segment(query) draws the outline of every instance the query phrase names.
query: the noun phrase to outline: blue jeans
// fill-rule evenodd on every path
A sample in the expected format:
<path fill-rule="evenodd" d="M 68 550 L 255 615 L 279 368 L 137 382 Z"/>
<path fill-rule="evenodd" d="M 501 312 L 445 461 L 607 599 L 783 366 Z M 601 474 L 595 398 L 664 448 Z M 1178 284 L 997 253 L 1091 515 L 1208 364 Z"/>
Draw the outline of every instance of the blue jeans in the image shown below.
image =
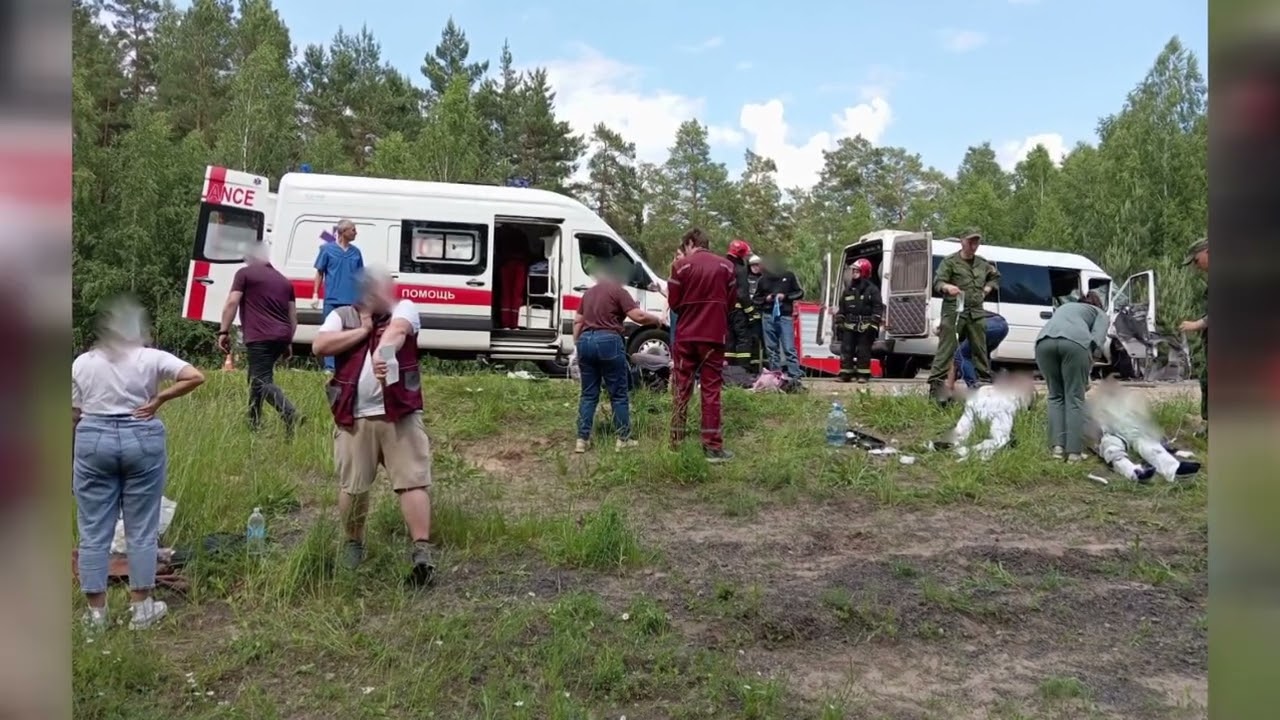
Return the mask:
<path fill-rule="evenodd" d="M 972 350 L 969 342 L 966 338 L 959 346 L 954 357 L 958 375 L 968 387 L 973 388 L 977 387 L 979 381 L 976 370 L 972 362 Z M 1006 337 L 1009 331 L 1008 323 L 1002 316 L 990 316 L 985 319 L 985 332 L 987 344 L 988 357 L 993 354 L 998 346 Z"/>
<path fill-rule="evenodd" d="M 782 315 L 778 317 L 766 316 L 763 322 L 768 364 L 770 369 L 783 370 L 788 377 L 798 380 L 804 376 L 799 365 L 795 342 L 793 321 L 791 316 Z"/>
<path fill-rule="evenodd" d="M 578 421 L 578 439 L 589 440 L 599 399 L 602 382 L 609 395 L 617 435 L 620 440 L 630 440 L 631 428 L 629 413 L 629 369 L 622 337 L 616 333 L 598 330 L 584 330 L 579 338 L 577 348 L 581 385 Z"/>
<path fill-rule="evenodd" d="M 145 591 L 154 587 L 161 501 L 166 481 L 167 459 L 165 426 L 158 419 L 138 420 L 128 417 L 83 416 L 75 429 L 73 475 L 79 542 L 78 568 L 82 592 L 92 594 L 107 591 L 108 561 L 116 524 L 122 512 L 127 546 L 130 588 Z"/>
<path fill-rule="evenodd" d="M 350 305 L 352 303 L 338 303 L 326 299 L 323 304 L 321 323 L 328 317 L 329 313 L 338 308 Z M 335 371 L 335 358 L 332 356 L 327 356 L 322 359 L 326 371 L 331 372 Z"/>

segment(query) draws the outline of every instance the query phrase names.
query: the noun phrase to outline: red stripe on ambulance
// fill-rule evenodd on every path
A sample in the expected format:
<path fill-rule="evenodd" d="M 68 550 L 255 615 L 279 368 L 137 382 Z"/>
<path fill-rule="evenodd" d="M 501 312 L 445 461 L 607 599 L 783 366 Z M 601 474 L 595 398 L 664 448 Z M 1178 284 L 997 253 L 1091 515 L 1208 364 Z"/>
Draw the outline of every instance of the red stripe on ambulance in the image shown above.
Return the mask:
<path fill-rule="evenodd" d="M 207 278 L 211 270 L 211 264 L 206 261 L 193 261 L 191 265 L 190 290 L 185 315 L 186 319 L 202 320 L 207 291 L 206 285 L 198 282 L 196 278 Z"/>
<path fill-rule="evenodd" d="M 440 286 L 396 283 L 396 294 L 401 299 L 407 299 L 417 303 L 491 307 L 493 298 L 490 291 L 477 289 L 445 287 Z M 311 298 L 314 286 L 314 280 L 291 280 L 297 298 Z M 323 283 L 319 294 L 323 295 Z"/>
<path fill-rule="evenodd" d="M 203 198 L 204 201 L 214 203 L 221 203 L 225 194 L 225 186 L 227 170 L 222 167 L 213 167 L 209 168 L 205 191 Z"/>

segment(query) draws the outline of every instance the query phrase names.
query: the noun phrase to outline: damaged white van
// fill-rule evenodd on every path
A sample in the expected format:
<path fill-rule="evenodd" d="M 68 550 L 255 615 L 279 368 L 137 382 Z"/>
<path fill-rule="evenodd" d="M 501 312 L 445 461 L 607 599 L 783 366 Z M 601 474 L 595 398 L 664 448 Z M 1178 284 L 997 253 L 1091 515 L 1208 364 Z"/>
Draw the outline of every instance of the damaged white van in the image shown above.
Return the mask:
<path fill-rule="evenodd" d="M 834 308 L 844 266 L 858 258 L 868 259 L 881 288 L 886 309 L 886 325 L 877 344 L 884 356 L 884 376 L 897 378 L 914 377 L 921 369 L 927 369 L 937 346 L 937 330 L 941 316 L 941 295 L 933 290 L 933 274 L 943 258 L 960 250 L 957 239 L 934 239 L 931 233 L 884 230 L 871 232 L 845 247 L 837 257 L 825 256 L 822 306 L 809 321 L 800 324 L 814 329 L 804 337 L 804 353 L 816 362 L 824 349 L 828 355 L 833 332 L 826 308 Z M 992 356 L 993 363 L 1009 365 L 1034 365 L 1034 344 L 1039 332 L 1058 305 L 1093 291 L 1101 295 L 1113 320 L 1124 314 L 1129 325 L 1142 324 L 1151 335 L 1156 332 L 1154 271 L 1147 271 L 1133 275 L 1115 289 L 1111 279 L 1096 263 L 1081 255 L 983 244 L 978 252 L 1001 272 L 1000 287 L 987 298 L 983 307 L 1006 318 L 1010 332 Z M 1126 337 L 1122 342 L 1135 361 L 1147 360 L 1154 349 Z"/>
<path fill-rule="evenodd" d="M 184 301 L 184 318 L 218 323 L 235 271 L 242 266 L 247 246 L 266 242 L 272 264 L 293 282 L 299 299 L 296 342 L 310 345 L 323 318 L 305 301 L 312 296 L 315 260 L 321 244 L 332 241 L 335 224 L 344 217 L 355 222 L 364 263 L 386 267 L 394 274 L 399 297 L 414 300 L 421 316 L 420 348 L 437 357 L 533 361 L 550 373 L 563 374 L 572 350 L 572 320 L 585 290 L 595 283 L 589 271 L 598 263 L 608 263 L 629 274 L 628 290 L 646 311 L 665 313 L 665 297 L 651 289 L 659 278 L 634 249 L 583 203 L 569 197 L 538 189 L 297 173 L 285 173 L 273 194 L 267 178 L 211 165 L 206 170 Z M 627 326 L 630 353 L 667 339 L 664 329 Z"/>

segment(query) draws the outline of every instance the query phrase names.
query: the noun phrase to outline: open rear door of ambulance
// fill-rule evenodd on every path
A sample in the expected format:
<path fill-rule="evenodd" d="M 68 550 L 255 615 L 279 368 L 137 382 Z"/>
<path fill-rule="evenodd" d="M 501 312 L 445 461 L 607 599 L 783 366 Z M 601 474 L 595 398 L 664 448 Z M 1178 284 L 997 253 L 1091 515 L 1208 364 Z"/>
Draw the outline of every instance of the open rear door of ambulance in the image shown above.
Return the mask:
<path fill-rule="evenodd" d="M 894 238 L 886 307 L 887 335 L 898 338 L 920 338 L 928 336 L 930 330 L 928 313 L 932 284 L 932 234 L 927 232 L 901 235 Z"/>
<path fill-rule="evenodd" d="M 184 300 L 184 318 L 219 323 L 235 272 L 243 265 L 245 256 L 263 242 L 267 222 L 266 213 L 272 206 L 267 179 L 244 172 L 209 166 L 206 170 L 192 256 L 190 261 Z"/>

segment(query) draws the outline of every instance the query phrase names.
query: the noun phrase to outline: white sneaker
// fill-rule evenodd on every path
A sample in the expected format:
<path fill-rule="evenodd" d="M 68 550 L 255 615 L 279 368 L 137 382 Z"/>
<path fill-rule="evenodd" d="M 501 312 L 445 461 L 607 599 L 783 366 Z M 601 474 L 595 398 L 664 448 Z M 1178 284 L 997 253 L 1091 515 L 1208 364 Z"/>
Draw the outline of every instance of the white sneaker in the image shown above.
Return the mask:
<path fill-rule="evenodd" d="M 1054 459 L 1062 460 L 1064 457 L 1065 451 L 1063 447 L 1059 446 L 1054 446 L 1051 450 L 1051 454 Z"/>
<path fill-rule="evenodd" d="M 574 453 L 577 454 L 582 454 L 588 451 L 588 441 L 581 439 L 577 439 L 575 444 Z"/>
<path fill-rule="evenodd" d="M 1068 463 L 1078 463 L 1083 461 L 1083 455 L 1075 453 L 1072 453 L 1067 456 L 1066 461 Z"/>
<path fill-rule="evenodd" d="M 132 604 L 132 618 L 129 624 L 131 630 L 145 629 L 153 626 L 166 616 L 168 611 L 166 603 L 148 597 L 146 600 Z"/>
<path fill-rule="evenodd" d="M 639 447 L 639 442 L 633 439 L 627 440 L 618 439 L 616 442 L 615 450 L 619 452 L 625 450 Z"/>
<path fill-rule="evenodd" d="M 82 622 L 87 630 L 95 632 L 99 632 L 103 630 L 107 627 L 108 619 L 107 609 L 105 606 L 98 608 L 90 606 L 86 611 L 82 617 Z"/>

